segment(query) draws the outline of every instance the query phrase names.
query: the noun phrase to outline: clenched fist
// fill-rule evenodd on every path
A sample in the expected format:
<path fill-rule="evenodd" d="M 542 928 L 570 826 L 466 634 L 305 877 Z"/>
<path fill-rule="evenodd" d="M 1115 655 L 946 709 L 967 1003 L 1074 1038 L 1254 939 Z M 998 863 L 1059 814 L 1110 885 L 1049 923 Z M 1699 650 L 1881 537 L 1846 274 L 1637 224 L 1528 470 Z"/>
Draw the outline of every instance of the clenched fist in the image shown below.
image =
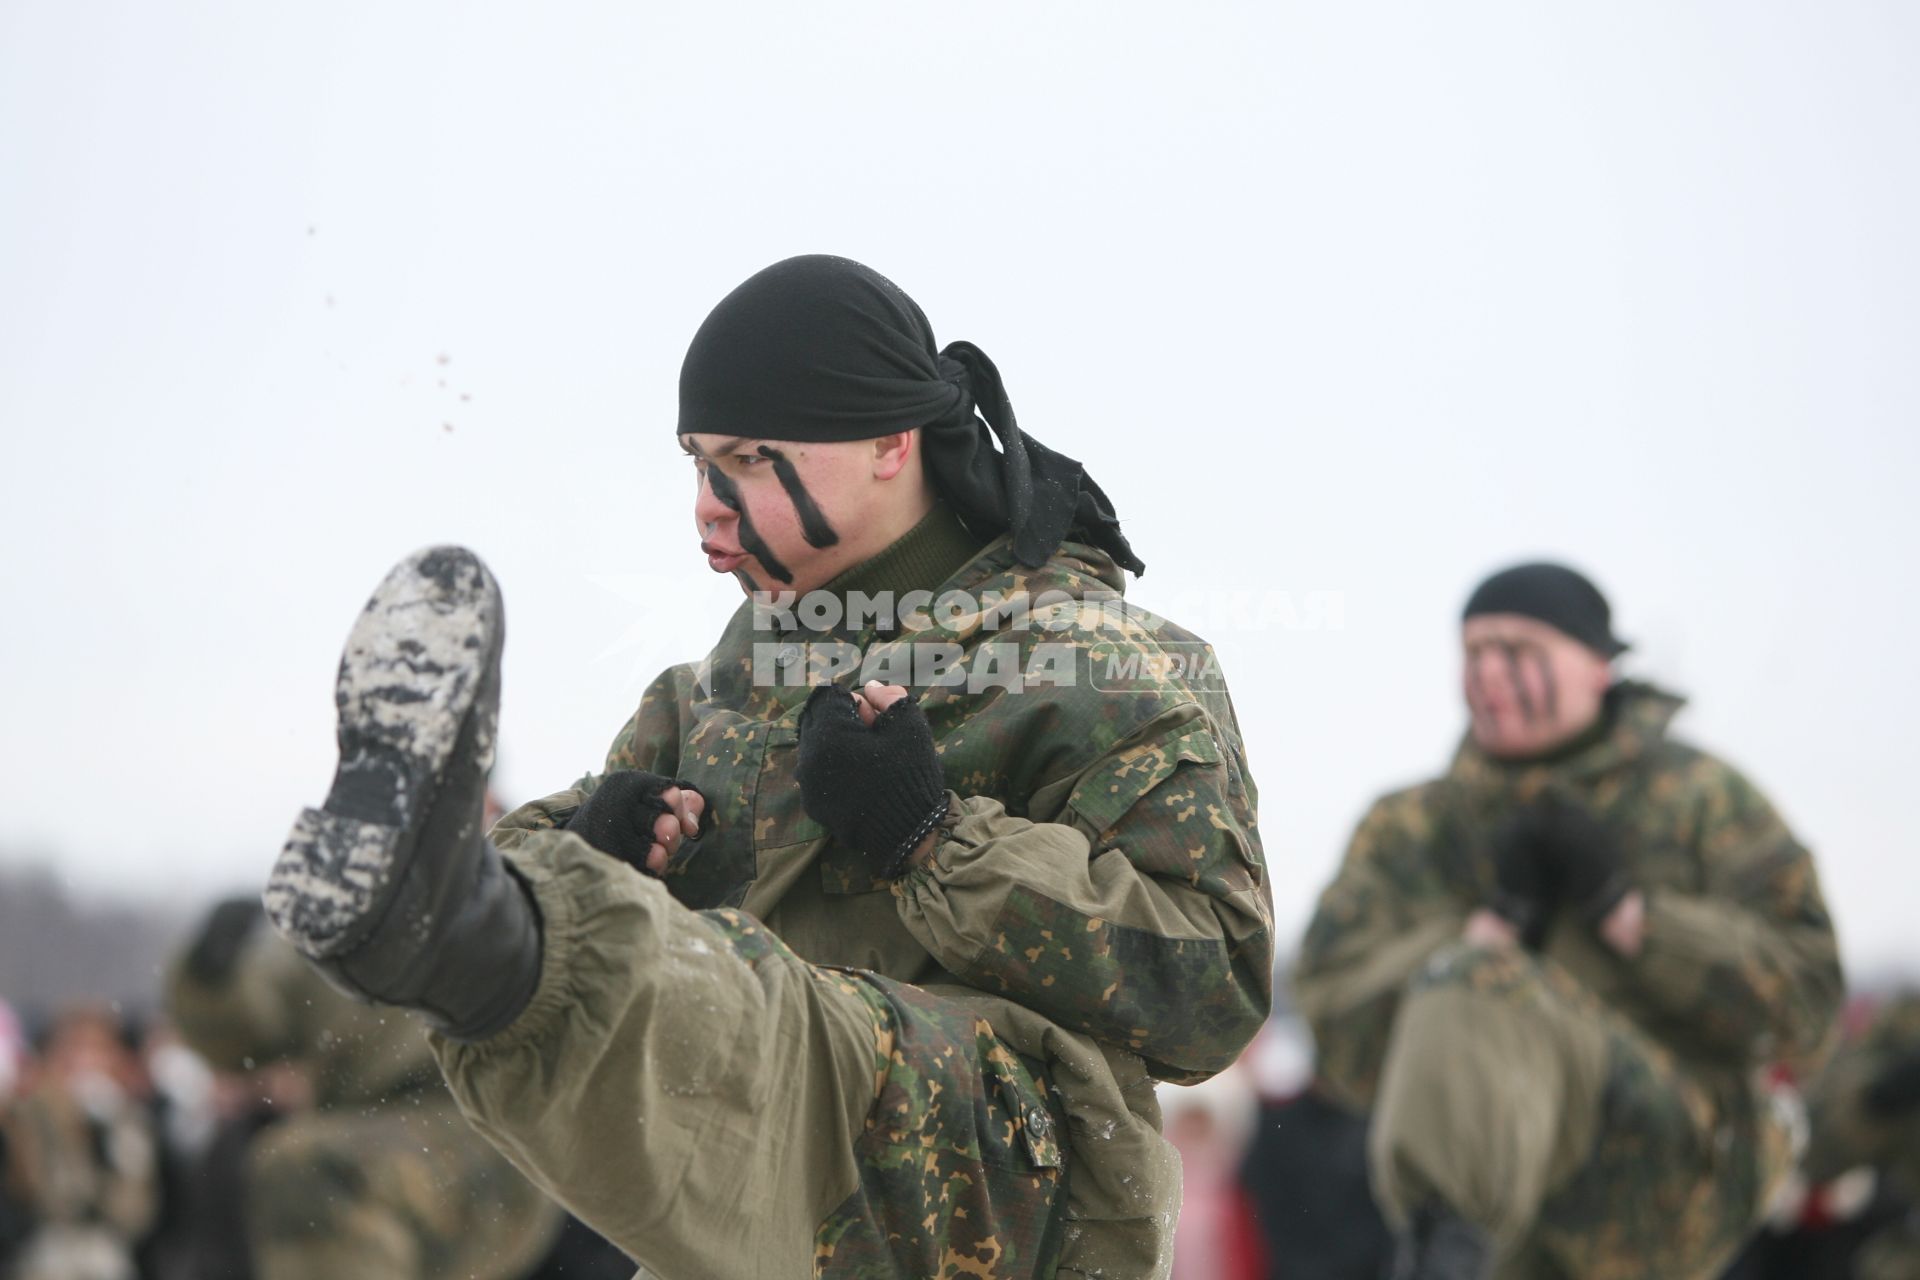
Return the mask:
<path fill-rule="evenodd" d="M 890 879 L 902 873 L 910 856 L 947 812 L 949 802 L 944 777 L 925 713 L 909 693 L 873 684 L 856 696 L 837 686 L 821 685 L 812 692 L 800 717 L 797 772 L 805 812 L 840 842 L 867 855 L 877 876 Z"/>
<path fill-rule="evenodd" d="M 583 805 L 568 819 L 565 829 L 581 836 L 594 848 L 652 875 L 660 875 L 683 841 L 698 836 L 707 802 L 690 784 L 636 769 L 608 773 Z"/>

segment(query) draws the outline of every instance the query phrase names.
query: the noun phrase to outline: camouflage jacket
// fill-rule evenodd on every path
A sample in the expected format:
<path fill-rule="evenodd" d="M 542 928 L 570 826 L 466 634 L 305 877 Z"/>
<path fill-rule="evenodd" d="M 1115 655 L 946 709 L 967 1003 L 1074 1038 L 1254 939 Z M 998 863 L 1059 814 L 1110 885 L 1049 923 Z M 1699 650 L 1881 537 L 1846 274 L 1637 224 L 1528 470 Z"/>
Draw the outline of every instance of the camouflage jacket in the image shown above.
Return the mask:
<path fill-rule="evenodd" d="M 1556 916 L 1541 951 L 1639 1029 L 1673 1053 L 1737 1110 L 1752 1104 L 1752 1068 L 1818 1054 L 1826 1040 L 1843 990 L 1835 940 L 1811 857 L 1756 788 L 1733 768 L 1666 735 L 1681 700 L 1647 685 L 1625 684 L 1615 691 L 1611 726 L 1601 739 L 1561 759 L 1506 765 L 1463 743 L 1446 777 L 1377 800 L 1358 827 L 1340 870 L 1317 904 L 1295 971 L 1297 994 L 1319 1042 L 1323 1074 L 1356 1106 L 1370 1104 L 1402 988 L 1431 951 L 1458 936 L 1470 911 L 1488 900 L 1493 882 L 1489 832 L 1503 816 L 1549 789 L 1584 805 L 1621 839 L 1632 879 L 1647 894 L 1646 943 L 1636 960 L 1622 960 L 1571 917 Z"/>
<path fill-rule="evenodd" d="M 399 1011 L 360 1004 L 334 988 L 274 931 L 263 926 L 252 931 L 230 974 L 212 985 L 189 974 L 184 954 L 174 960 L 167 977 L 167 1011 L 186 1043 L 221 1071 L 249 1071 L 278 1062 L 295 1061 L 307 1069 L 317 1105 L 326 1108 L 374 1103 L 395 1094 L 443 1088 L 421 1024 Z"/>
<path fill-rule="evenodd" d="M 1856 1166 L 1875 1166 L 1905 1183 L 1901 1190 L 1910 1197 L 1920 1197 L 1920 1110 L 1894 1116 L 1876 1115 L 1866 1103 L 1870 1088 L 1881 1073 L 1903 1056 L 1920 1052 L 1920 992 L 1909 991 L 1889 999 L 1859 1036 L 1844 1046 L 1808 1090 L 1812 1139 L 1803 1161 L 1808 1178 L 1816 1182 L 1830 1179 Z"/>
<path fill-rule="evenodd" d="M 974 604 L 1017 602 L 1025 608 L 934 609 L 927 629 L 888 637 L 869 625 L 819 632 L 744 603 L 704 662 L 674 667 L 654 681 L 608 753 L 606 770 L 641 768 L 687 781 L 707 797 L 712 826 L 683 848 L 663 877 L 674 898 L 694 909 L 737 907 L 761 919 L 801 958 L 961 994 L 1019 1052 L 1060 1064 L 1056 1027 L 1100 1043 L 1100 1061 L 1056 1069 L 1053 1081 L 1070 1121 L 1103 1141 L 1080 1148 L 1069 1184 L 1077 1215 L 1165 1233 L 1178 1185 L 1142 1187 L 1161 1161 L 1150 1078 L 1200 1079 L 1229 1065 L 1262 1025 L 1271 1003 L 1271 903 L 1255 821 L 1256 798 L 1232 708 L 1217 679 L 1189 679 L 1165 659 L 1200 648 L 1192 635 L 1121 604 L 1122 574 L 1102 552 L 1069 542 L 1037 570 L 1018 565 L 1004 537 L 978 549 L 929 594 L 963 593 Z M 804 814 L 795 774 L 797 720 L 811 680 L 826 677 L 842 645 L 868 656 L 870 676 L 914 646 L 941 646 L 965 677 L 950 685 L 912 679 L 933 730 L 954 811 L 928 862 L 889 884 Z M 504 850 L 564 821 L 599 782 L 593 777 L 503 818 L 493 837 Z"/>
<path fill-rule="evenodd" d="M 930 620 L 929 629 L 887 641 L 871 625 L 853 633 L 808 631 L 743 604 L 704 663 L 674 667 L 654 681 L 607 756 L 606 770 L 642 769 L 691 782 L 711 805 L 712 829 L 687 845 L 664 877 L 675 898 L 696 909 L 736 905 L 759 917 L 805 960 L 870 969 L 900 981 L 953 981 L 1009 997 L 1065 1026 L 1140 1055 L 1162 1079 L 1197 1080 L 1227 1067 L 1262 1024 L 1271 1004 L 1271 903 L 1255 821 L 1256 795 L 1225 686 L 1201 687 L 1165 670 L 1164 654 L 1194 652 L 1197 637 L 1119 601 L 1124 578 L 1103 552 L 1070 542 L 1038 570 L 1017 565 L 1005 538 L 986 546 L 931 594 L 1032 602 L 1022 629 L 984 610 Z M 843 644 L 863 653 L 944 644 L 974 685 L 919 687 L 957 812 L 990 818 L 994 835 L 971 848 L 946 839 L 930 865 L 891 883 L 874 879 L 862 854 L 836 845 L 804 812 L 794 775 L 798 716 L 810 687 Z M 494 838 L 511 848 L 511 828 L 551 826 L 579 805 L 599 781 L 595 776 L 506 818 Z M 1054 826 L 1070 826 L 1084 842 L 1060 841 Z M 975 680 L 985 666 L 1012 685 Z"/>

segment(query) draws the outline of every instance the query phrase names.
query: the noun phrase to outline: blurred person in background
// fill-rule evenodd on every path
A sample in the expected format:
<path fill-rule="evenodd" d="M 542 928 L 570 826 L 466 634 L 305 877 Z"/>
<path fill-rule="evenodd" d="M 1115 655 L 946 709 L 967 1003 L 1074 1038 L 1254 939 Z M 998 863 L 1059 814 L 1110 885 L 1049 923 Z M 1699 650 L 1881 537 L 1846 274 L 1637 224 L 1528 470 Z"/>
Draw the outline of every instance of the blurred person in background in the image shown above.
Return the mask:
<path fill-rule="evenodd" d="M 1268 1258 L 1268 1280 L 1380 1280 L 1391 1257 L 1391 1237 L 1370 1192 L 1366 1164 L 1365 1118 L 1337 1102 L 1315 1070 L 1311 1037 L 1295 1016 L 1274 1019 L 1243 1061 L 1257 1090 L 1258 1114 L 1239 1171 Z"/>
<path fill-rule="evenodd" d="M 1236 1173 L 1257 1121 L 1258 1103 L 1243 1070 L 1237 1065 L 1207 1081 L 1193 1086 L 1162 1086 L 1160 1091 L 1166 1137 L 1180 1154 L 1182 1169 L 1182 1196 L 1170 1280 L 1262 1280 L 1268 1274 L 1268 1259 L 1249 1200 Z"/>
<path fill-rule="evenodd" d="M 165 1018 L 153 1018 L 138 1028 L 138 1049 L 149 1084 L 149 1109 L 157 1146 L 158 1213 L 152 1230 L 138 1243 L 135 1256 L 142 1280 L 207 1280 L 196 1256 L 196 1243 L 200 1236 L 198 1219 L 205 1207 L 197 1184 L 219 1124 L 216 1076 L 201 1057 L 185 1045 Z"/>
<path fill-rule="evenodd" d="M 1884 1182 L 1885 1198 L 1895 1203 L 1894 1220 L 1878 1228 L 1858 1249 L 1852 1273 L 1861 1280 L 1913 1280 L 1920 1275 L 1920 991 L 1907 991 L 1889 999 L 1862 1034 L 1844 1046 L 1808 1091 L 1811 1140 L 1802 1165 L 1807 1182 L 1817 1188 L 1830 1188 L 1851 1175 L 1863 1189 Z"/>
<path fill-rule="evenodd" d="M 26 1082 L 30 1063 L 30 1048 L 25 1030 L 13 1008 L 6 1000 L 0 998 L 0 1112 L 4 1110 Z"/>
<path fill-rule="evenodd" d="M 269 928 L 256 899 L 232 899 L 217 906 L 167 974 L 168 1009 L 181 1038 L 228 1078 L 226 1088 L 268 1086 L 277 1123 L 252 1114 L 241 1200 L 253 1272 L 261 1280 L 519 1280 L 530 1275 L 559 1237 L 562 1214 L 461 1119 L 428 1052 L 423 1033 L 411 1020 L 355 1002 L 332 988 Z M 227 1107 L 245 1103 L 228 1092 Z"/>
<path fill-rule="evenodd" d="M 7 1145 L 13 1191 L 34 1224 L 20 1248 L 8 1280 L 135 1280 L 133 1248 L 154 1223 L 157 1204 L 156 1146 L 146 1106 L 144 1073 L 124 1041 L 119 1017 L 106 1008 L 80 1007 L 60 1012 L 51 1024 L 34 1080 L 6 1116 Z"/>
<path fill-rule="evenodd" d="M 1396 1277 L 1711 1277 L 1751 1234 L 1792 1163 L 1792 1108 L 1764 1083 L 1769 1065 L 1820 1053 L 1843 993 L 1834 934 L 1811 858 L 1754 785 L 1726 764 L 1667 735 L 1681 698 L 1615 676 L 1611 609 L 1592 583 L 1564 565 L 1526 564 L 1492 575 L 1470 596 L 1461 626 L 1469 729 L 1445 777 L 1381 798 L 1362 821 L 1308 928 L 1294 980 L 1330 1085 L 1371 1115 L 1368 1164 L 1376 1196 L 1398 1233 Z"/>
<path fill-rule="evenodd" d="M 305 1068 L 291 1060 L 268 1062 L 252 1071 L 212 1071 L 212 1129 L 206 1146 L 190 1162 L 183 1177 L 178 1212 L 183 1237 L 163 1261 L 163 1271 L 148 1280 L 171 1280 L 176 1273 L 183 1280 L 253 1280 L 256 1274 L 249 1245 L 248 1190 L 251 1152 L 263 1130 L 284 1118 L 304 1114 L 314 1106 L 314 1089 Z"/>
<path fill-rule="evenodd" d="M 6 1001 L 0 999 L 0 1277 L 11 1276 L 10 1265 L 31 1233 L 33 1220 L 13 1157 L 14 1143 L 10 1136 L 14 1098 L 27 1082 L 30 1066 L 28 1042 L 17 1016 Z"/>

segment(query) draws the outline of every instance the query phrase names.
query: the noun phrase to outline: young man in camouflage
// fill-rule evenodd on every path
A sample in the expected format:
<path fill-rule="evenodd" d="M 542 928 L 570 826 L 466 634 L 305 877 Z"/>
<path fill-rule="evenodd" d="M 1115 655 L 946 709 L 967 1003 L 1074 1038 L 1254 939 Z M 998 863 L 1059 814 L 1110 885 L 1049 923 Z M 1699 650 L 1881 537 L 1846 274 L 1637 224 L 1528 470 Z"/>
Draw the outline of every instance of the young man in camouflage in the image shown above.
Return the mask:
<path fill-rule="evenodd" d="M 483 839 L 476 798 L 491 752 L 502 629 L 500 595 L 483 565 L 457 548 L 421 552 L 389 575 L 350 638 L 340 677 L 342 765 L 324 808 L 303 814 L 266 893 L 275 922 L 334 978 L 369 997 L 426 1011 L 443 1071 L 472 1122 L 559 1199 L 664 1278 L 1163 1275 L 1169 1264 L 1179 1167 L 1159 1133 L 1154 1080 L 1201 1078 L 1230 1064 L 1270 1007 L 1270 906 L 1240 736 L 1223 687 L 1185 678 L 1194 637 L 1120 606 L 1124 568 L 1140 569 L 1103 494 L 1079 465 L 1020 434 L 992 363 L 964 342 L 937 351 L 924 315 L 899 288 L 859 264 L 818 256 L 777 263 L 730 294 L 700 328 L 682 370 L 679 441 L 697 478 L 694 524 L 711 568 L 789 598 L 743 604 L 706 660 L 656 679 L 596 774 L 511 814 Z"/>
<path fill-rule="evenodd" d="M 414 1020 L 352 1001 L 336 991 L 263 922 L 257 901 L 235 900 L 218 905 L 167 973 L 168 1011 L 183 1039 L 220 1071 L 251 1072 L 281 1064 L 297 1069 L 312 1090 L 313 1104 L 262 1130 L 249 1145 L 245 1206 L 252 1272 L 265 1280 L 515 1280 L 531 1275 L 560 1232 L 563 1213 L 462 1121 Z"/>
<path fill-rule="evenodd" d="M 1384 797 L 1363 820 L 1309 927 L 1294 978 L 1328 1078 L 1371 1115 L 1370 1164 L 1376 1195 L 1403 1233 L 1397 1275 L 1409 1277 L 1711 1277 L 1750 1232 L 1790 1162 L 1789 1122 L 1760 1081 L 1769 1064 L 1819 1050 L 1842 993 L 1834 940 L 1811 859 L 1753 785 L 1727 765 L 1666 735 L 1681 700 L 1642 684 L 1615 682 L 1610 660 L 1621 651 L 1604 597 L 1583 577 L 1561 566 L 1534 563 L 1493 575 L 1469 599 L 1463 629 L 1469 732 L 1444 778 Z"/>

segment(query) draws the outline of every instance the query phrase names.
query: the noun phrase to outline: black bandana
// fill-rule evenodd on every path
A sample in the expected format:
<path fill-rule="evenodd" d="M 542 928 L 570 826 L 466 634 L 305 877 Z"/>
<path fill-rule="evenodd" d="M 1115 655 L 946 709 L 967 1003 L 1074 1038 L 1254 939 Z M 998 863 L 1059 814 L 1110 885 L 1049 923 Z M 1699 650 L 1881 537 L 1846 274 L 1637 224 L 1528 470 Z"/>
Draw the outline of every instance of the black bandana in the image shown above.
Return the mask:
<path fill-rule="evenodd" d="M 1069 537 L 1094 544 L 1137 575 L 1145 571 L 1121 531 L 1111 503 L 1081 465 L 1020 432 L 997 369 L 983 352 L 964 341 L 936 350 L 931 327 L 918 305 L 887 278 L 847 258 L 813 255 L 788 259 L 755 274 L 721 301 L 696 333 L 681 369 L 678 434 L 701 433 L 781 441 L 834 442 L 869 438 L 919 428 L 930 483 L 975 534 L 986 538 L 1010 531 L 1015 555 L 1024 565 L 1039 566 Z"/>

